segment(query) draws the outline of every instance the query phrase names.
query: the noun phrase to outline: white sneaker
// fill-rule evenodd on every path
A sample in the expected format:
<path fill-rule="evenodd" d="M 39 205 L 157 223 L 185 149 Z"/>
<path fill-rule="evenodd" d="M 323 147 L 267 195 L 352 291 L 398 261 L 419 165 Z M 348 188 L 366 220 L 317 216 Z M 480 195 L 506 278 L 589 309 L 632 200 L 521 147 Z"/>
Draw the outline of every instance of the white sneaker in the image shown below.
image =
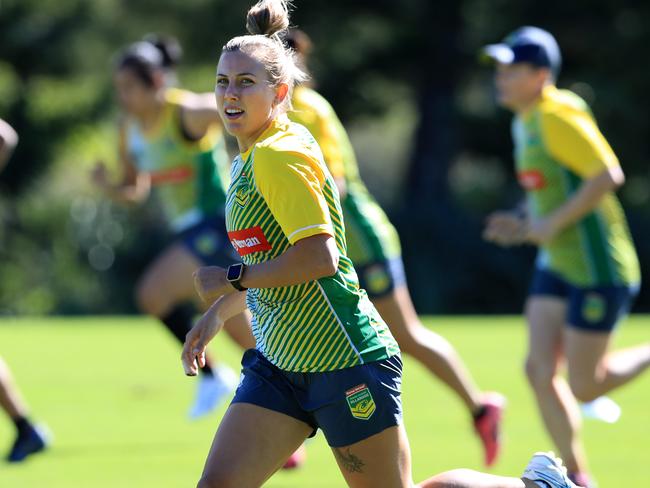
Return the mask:
<path fill-rule="evenodd" d="M 201 375 L 198 383 L 195 401 L 189 412 L 189 417 L 194 420 L 207 414 L 214 410 L 224 401 L 228 398 L 238 385 L 238 378 L 232 369 L 225 366 L 213 367 L 214 376 Z"/>
<path fill-rule="evenodd" d="M 578 488 L 567 476 L 566 469 L 559 458 L 556 458 L 553 452 L 538 452 L 533 455 L 524 472 L 522 477 L 537 484 L 541 488 Z"/>
<path fill-rule="evenodd" d="M 607 396 L 601 396 L 590 402 L 581 404 L 581 410 L 583 418 L 597 420 L 612 424 L 617 422 L 621 415 L 621 409 L 619 405 Z"/>

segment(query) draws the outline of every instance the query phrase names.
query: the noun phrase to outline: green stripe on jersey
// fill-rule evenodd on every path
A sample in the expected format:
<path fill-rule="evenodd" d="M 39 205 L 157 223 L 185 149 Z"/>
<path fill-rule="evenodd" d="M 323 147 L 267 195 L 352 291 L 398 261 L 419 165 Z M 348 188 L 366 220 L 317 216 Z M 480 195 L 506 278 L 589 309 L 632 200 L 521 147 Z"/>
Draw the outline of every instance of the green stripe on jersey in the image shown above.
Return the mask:
<path fill-rule="evenodd" d="M 608 253 L 607 244 L 607 237 L 603 229 L 598 209 L 584 217 L 578 224 L 581 233 L 586 236 L 584 243 L 586 253 L 591 270 L 592 276 L 596 283 L 602 284 L 613 285 L 616 281 Z M 570 171 L 565 169 L 571 190 L 571 194 L 575 193 L 582 183 L 582 179 Z"/>

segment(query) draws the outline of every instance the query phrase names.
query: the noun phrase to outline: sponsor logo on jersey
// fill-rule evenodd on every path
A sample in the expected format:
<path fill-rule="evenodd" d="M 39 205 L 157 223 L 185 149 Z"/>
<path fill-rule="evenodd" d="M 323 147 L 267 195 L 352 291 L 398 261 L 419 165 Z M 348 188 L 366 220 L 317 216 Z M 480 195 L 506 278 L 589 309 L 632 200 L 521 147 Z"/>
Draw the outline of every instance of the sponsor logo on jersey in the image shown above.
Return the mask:
<path fill-rule="evenodd" d="M 266 238 L 261 227 L 257 226 L 246 229 L 228 232 L 229 239 L 234 249 L 235 249 L 241 257 L 256 252 L 264 252 L 272 249 L 272 247 Z"/>
<path fill-rule="evenodd" d="M 520 171 L 517 176 L 519 183 L 525 190 L 532 191 L 541 189 L 546 187 L 546 180 L 544 174 L 539 170 L 533 169 L 535 170 Z"/>
<path fill-rule="evenodd" d="M 171 168 L 158 170 L 149 172 L 150 179 L 153 186 L 168 184 L 177 184 L 182 183 L 190 179 L 194 176 L 194 172 L 192 166 L 179 166 Z"/>
<path fill-rule="evenodd" d="M 376 409 L 376 405 L 369 389 L 366 384 L 360 384 L 345 392 L 347 402 L 351 413 L 353 417 L 362 420 L 367 420 L 372 416 Z"/>
<path fill-rule="evenodd" d="M 606 299 L 599 293 L 592 292 L 585 295 L 582 307 L 582 312 L 583 318 L 589 322 L 594 323 L 600 322 L 604 318 L 606 311 Z"/>

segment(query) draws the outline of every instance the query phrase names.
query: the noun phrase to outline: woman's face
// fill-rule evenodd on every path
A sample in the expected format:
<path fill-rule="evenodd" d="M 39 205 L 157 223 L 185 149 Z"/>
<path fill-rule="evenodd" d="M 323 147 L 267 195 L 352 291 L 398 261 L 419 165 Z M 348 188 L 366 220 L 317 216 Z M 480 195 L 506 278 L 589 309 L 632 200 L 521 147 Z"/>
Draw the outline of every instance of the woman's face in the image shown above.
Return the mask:
<path fill-rule="evenodd" d="M 275 107 L 285 98 L 287 85 L 282 84 L 274 88 L 270 83 L 264 66 L 259 62 L 241 51 L 223 52 L 218 64 L 215 91 L 218 109 L 226 130 L 238 140 L 240 151 L 246 151 L 270 124 L 275 115 Z"/>
<path fill-rule="evenodd" d="M 537 68 L 525 63 L 505 64 L 499 63 L 496 68 L 495 77 L 495 81 L 497 92 L 497 98 L 500 105 L 514 111 L 518 111 L 531 105 L 539 96 L 548 76 L 547 70 Z"/>
<path fill-rule="evenodd" d="M 115 71 L 113 82 L 120 106 L 128 113 L 135 116 L 144 114 L 155 103 L 156 93 L 155 87 L 148 85 L 131 70 L 127 68 L 122 68 Z"/>

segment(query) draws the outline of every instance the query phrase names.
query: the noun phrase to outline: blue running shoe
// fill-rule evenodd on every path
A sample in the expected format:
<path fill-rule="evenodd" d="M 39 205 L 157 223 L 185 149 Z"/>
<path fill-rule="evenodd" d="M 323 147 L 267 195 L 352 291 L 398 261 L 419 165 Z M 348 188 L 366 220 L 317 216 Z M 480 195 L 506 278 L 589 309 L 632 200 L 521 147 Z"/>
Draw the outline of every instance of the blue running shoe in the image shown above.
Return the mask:
<path fill-rule="evenodd" d="M 50 436 L 46 429 L 42 426 L 31 426 L 28 430 L 18 436 L 15 441 L 7 457 L 7 462 L 20 462 L 30 455 L 42 451 L 48 447 L 50 443 Z"/>

